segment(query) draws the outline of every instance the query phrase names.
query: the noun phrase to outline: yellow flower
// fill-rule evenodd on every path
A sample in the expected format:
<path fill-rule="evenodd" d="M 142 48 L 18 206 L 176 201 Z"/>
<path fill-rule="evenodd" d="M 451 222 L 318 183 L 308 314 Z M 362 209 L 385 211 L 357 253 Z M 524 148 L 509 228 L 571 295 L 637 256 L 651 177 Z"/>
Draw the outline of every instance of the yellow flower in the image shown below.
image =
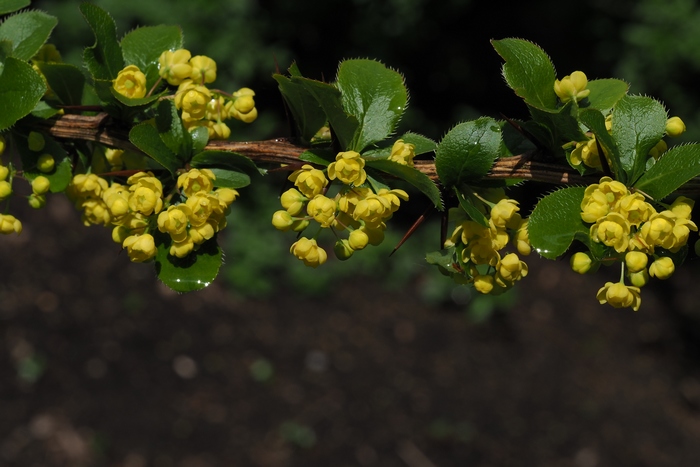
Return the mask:
<path fill-rule="evenodd" d="M 129 188 L 131 192 L 128 203 L 131 211 L 140 213 L 146 216 L 159 213 L 162 209 L 163 205 L 163 201 L 158 192 L 151 187 L 142 185 L 135 185 Z"/>
<path fill-rule="evenodd" d="M 527 227 L 528 223 L 528 219 L 522 219 L 518 228 L 516 234 L 513 239 L 513 242 L 519 254 L 523 256 L 528 256 L 531 252 L 532 248 L 529 239 L 529 235 Z"/>
<path fill-rule="evenodd" d="M 586 188 L 583 200 L 581 206 L 582 211 L 581 216 L 583 221 L 587 223 L 595 223 L 599 219 L 605 217 L 610 212 L 611 207 L 605 194 L 597 188 L 597 185 L 591 185 Z"/>
<path fill-rule="evenodd" d="M 9 197 L 12 193 L 12 187 L 10 183 L 7 181 L 3 180 L 1 181 L 0 182 L 0 201 L 4 200 Z"/>
<path fill-rule="evenodd" d="M 611 305 L 616 308 L 632 307 L 633 311 L 638 311 L 641 304 L 640 289 L 634 286 L 627 286 L 621 282 L 616 283 L 608 282 L 598 292 L 596 297 L 601 304 L 609 303 Z"/>
<path fill-rule="evenodd" d="M 169 206 L 167 210 L 160 213 L 157 219 L 157 223 L 159 231 L 169 234 L 174 242 L 184 242 L 187 238 L 187 230 L 189 219 L 191 212 L 190 208 L 183 204 Z"/>
<path fill-rule="evenodd" d="M 686 127 L 683 121 L 679 117 L 675 116 L 668 119 L 666 124 L 665 131 L 666 129 L 666 134 L 672 137 L 676 137 L 679 136 L 686 131 Z"/>
<path fill-rule="evenodd" d="M 332 163 L 328 166 L 328 175 L 331 180 L 338 178 L 342 183 L 349 185 L 353 184 L 356 186 L 362 185 L 366 180 L 366 173 L 364 169 L 365 161 L 360 154 L 354 151 L 339 152 L 336 157 L 336 161 Z"/>
<path fill-rule="evenodd" d="M 149 234 L 145 234 L 141 235 L 133 235 L 126 238 L 123 243 L 123 248 L 126 248 L 129 256 L 132 262 L 144 262 L 150 260 L 155 256 L 157 251 L 153 237 Z"/>
<path fill-rule="evenodd" d="M 173 242 L 170 247 L 169 252 L 170 255 L 180 258 L 183 258 L 193 251 L 195 244 L 189 235 L 181 242 Z"/>
<path fill-rule="evenodd" d="M 164 51 L 159 58 L 159 75 L 171 85 L 177 86 L 185 79 L 189 78 L 192 73 L 192 67 L 189 63 L 192 54 L 186 49 L 179 49 L 174 51 Z"/>
<path fill-rule="evenodd" d="M 129 212 L 129 192 L 128 188 L 118 183 L 112 183 L 107 190 L 104 191 L 102 198 L 113 216 L 117 218 L 121 217 Z"/>
<path fill-rule="evenodd" d="M 215 82 L 216 77 L 217 67 L 215 61 L 209 57 L 201 55 L 190 58 L 189 62 L 192 68 L 190 78 L 191 76 L 193 82 L 199 84 Z"/>
<path fill-rule="evenodd" d="M 205 86 L 199 85 L 189 79 L 181 82 L 175 95 L 175 103 L 177 108 L 181 110 L 188 115 L 183 115 L 183 119 L 199 120 L 203 118 L 206 114 L 208 104 L 211 99 L 211 93 Z"/>
<path fill-rule="evenodd" d="M 584 274 L 590 271 L 593 264 L 591 257 L 587 253 L 583 252 L 578 252 L 573 254 L 570 260 L 570 265 L 572 270 L 580 274 Z"/>
<path fill-rule="evenodd" d="M 303 261 L 305 265 L 315 268 L 326 262 L 327 256 L 326 252 L 318 246 L 315 239 L 309 239 L 305 237 L 302 237 L 290 247 L 290 251 L 294 256 Z"/>
<path fill-rule="evenodd" d="M 565 103 L 573 99 L 575 102 L 583 99 L 590 94 L 590 90 L 586 89 L 588 81 L 586 75 L 580 71 L 575 71 L 570 75 L 566 76 L 560 80 L 556 80 L 554 84 L 554 91 L 564 104 Z"/>
<path fill-rule="evenodd" d="M 624 195 L 619 201 L 616 211 L 624 215 L 631 224 L 638 227 L 641 223 L 645 222 L 656 212 L 652 205 L 645 201 L 644 196 L 639 193 L 633 193 L 635 194 Z"/>
<path fill-rule="evenodd" d="M 673 273 L 675 269 L 675 265 L 670 257 L 660 257 L 653 262 L 649 268 L 649 275 L 657 278 L 663 280 L 668 279 Z"/>
<path fill-rule="evenodd" d="M 389 160 L 403 165 L 414 166 L 413 160 L 415 156 L 415 145 L 408 143 L 404 143 L 403 139 L 399 139 L 393 145 L 390 153 Z"/>
<path fill-rule="evenodd" d="M 688 198 L 683 196 L 679 196 L 679 197 L 675 199 L 671 206 L 671 211 L 679 218 L 690 219 L 692 210 L 694 206 L 694 200 Z"/>
<path fill-rule="evenodd" d="M 500 261 L 500 255 L 494 248 L 491 239 L 487 237 L 483 237 L 469 243 L 462 251 L 462 258 L 463 262 L 471 261 L 475 264 L 488 264 L 494 266 Z"/>
<path fill-rule="evenodd" d="M 191 214 L 189 216 L 190 224 L 195 228 L 203 225 L 220 205 L 220 203 L 218 199 L 212 195 L 200 192 L 187 199 L 186 203 L 187 207 L 191 210 Z"/>
<path fill-rule="evenodd" d="M 641 288 L 647 284 L 649 280 L 649 271 L 645 268 L 640 271 L 636 272 L 629 272 L 628 275 L 629 281 L 633 286 Z"/>
<path fill-rule="evenodd" d="M 288 180 L 292 181 L 299 190 L 306 198 L 311 199 L 317 195 L 322 193 L 324 189 L 328 184 L 328 180 L 322 170 L 316 169 L 312 166 L 308 164 L 304 164 L 300 169 L 293 172 L 288 178 Z"/>
<path fill-rule="evenodd" d="M 0 233 L 4 234 L 8 234 L 15 233 L 20 234 L 22 230 L 22 225 L 20 221 L 13 216 L 8 214 L 0 214 Z"/>
<path fill-rule="evenodd" d="M 119 72 L 117 78 L 113 80 L 113 88 L 120 94 L 129 98 L 143 98 L 146 94 L 146 78 L 136 65 L 129 65 Z"/>
<path fill-rule="evenodd" d="M 213 182 L 216 178 L 215 174 L 209 169 L 198 169 L 194 168 L 178 176 L 177 182 L 177 188 L 182 190 L 185 196 L 189 197 L 201 191 L 208 193 L 213 190 Z"/>
<path fill-rule="evenodd" d="M 93 198 L 101 198 L 102 194 L 109 186 L 108 182 L 94 174 L 76 174 L 73 178 L 70 184 L 66 190 L 66 192 L 70 199 L 77 203 L 82 199 Z"/>
<path fill-rule="evenodd" d="M 391 203 L 385 198 L 372 193 L 357 203 L 352 215 L 355 220 L 360 220 L 370 225 L 374 226 L 381 222 L 386 217 L 391 214 Z"/>
<path fill-rule="evenodd" d="M 223 187 L 219 188 L 213 192 L 213 195 L 218 198 L 221 204 L 226 207 L 233 203 L 240 194 L 234 189 Z"/>
<path fill-rule="evenodd" d="M 108 226 L 112 220 L 111 214 L 105 202 L 101 199 L 89 198 L 91 199 L 86 199 L 81 203 L 79 207 L 83 211 L 82 216 L 83 223 L 85 226 L 94 225 L 99 225 Z"/>
<path fill-rule="evenodd" d="M 408 195 L 403 189 L 393 189 L 389 190 L 385 188 L 381 188 L 376 195 L 383 198 L 389 202 L 389 209 L 391 213 L 395 212 L 399 209 L 400 205 L 400 200 L 408 201 L 409 197 Z"/>
<path fill-rule="evenodd" d="M 473 284 L 475 289 L 479 292 L 483 294 L 487 294 L 491 293 L 494 287 L 494 280 L 493 276 L 489 275 L 476 275 L 473 280 Z"/>
<path fill-rule="evenodd" d="M 298 190 L 294 188 L 291 188 L 282 194 L 280 199 L 282 207 L 286 209 L 288 213 L 292 216 L 296 216 L 300 214 L 304 208 L 304 204 L 308 199 Z"/>
<path fill-rule="evenodd" d="M 520 260 L 516 253 L 509 253 L 501 259 L 496 267 L 497 273 L 496 282 L 503 287 L 509 286 L 528 275 L 528 268 L 526 263 Z"/>
<path fill-rule="evenodd" d="M 334 219 L 337 206 L 335 201 L 320 194 L 315 196 L 312 200 L 310 200 L 307 206 L 307 213 L 311 216 L 325 228 L 329 227 Z"/>
<path fill-rule="evenodd" d="M 619 213 L 612 212 L 603 218 L 599 219 L 590 229 L 590 235 L 593 240 L 612 247 L 619 253 L 624 252 L 627 248 L 629 243 L 630 227 L 630 223 Z"/>
<path fill-rule="evenodd" d="M 48 173 L 52 171 L 55 166 L 55 162 L 54 157 L 50 154 L 47 153 L 40 155 L 37 161 L 37 166 L 38 170 L 44 173 Z"/>
<path fill-rule="evenodd" d="M 650 150 L 649 155 L 655 159 L 658 159 L 664 153 L 668 150 L 668 147 L 666 142 L 662 139 Z"/>
<path fill-rule="evenodd" d="M 601 168 L 602 165 L 595 136 L 593 136 L 590 140 L 582 142 L 577 142 L 575 147 L 570 156 L 571 165 L 577 166 L 583 163 L 587 166 L 593 168 Z"/>
<path fill-rule="evenodd" d="M 496 205 L 491 208 L 490 217 L 491 220 L 496 227 L 502 229 L 508 228 L 515 229 L 520 225 L 521 217 L 518 213 L 519 209 L 518 204 L 516 200 L 506 198 L 499 201 Z"/>

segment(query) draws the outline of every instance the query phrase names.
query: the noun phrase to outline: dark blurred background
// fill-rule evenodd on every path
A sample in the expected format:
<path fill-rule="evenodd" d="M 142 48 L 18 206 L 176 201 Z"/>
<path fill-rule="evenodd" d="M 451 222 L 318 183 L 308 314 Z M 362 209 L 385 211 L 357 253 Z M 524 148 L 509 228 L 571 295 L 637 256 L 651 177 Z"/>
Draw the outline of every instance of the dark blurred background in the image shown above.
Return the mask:
<path fill-rule="evenodd" d="M 700 329 L 693 260 L 667 282 L 644 288 L 639 313 L 597 305 L 594 293 L 607 281 L 617 281 L 617 270 L 579 277 L 563 262 L 527 259 L 531 273 L 515 291 L 497 299 L 481 297 L 439 275 L 422 260 L 426 250 L 438 248 L 439 229 L 435 218 L 389 259 L 388 254 L 424 205 L 411 201 L 382 246 L 361 252 L 344 264 L 332 260 L 317 270 L 307 270 L 287 252 L 292 239 L 269 226 L 279 184 L 259 183 L 243 190 L 220 241 L 227 257 L 219 278 L 205 291 L 177 296 L 158 283 L 150 265 L 131 264 L 102 228 L 84 228 L 69 202 L 52 196 L 45 212 L 31 211 L 17 198 L 10 208 L 25 222 L 22 236 L 0 238 L 0 466 L 109 466 L 134 467 L 293 466 L 695 466 L 700 456 L 700 373 L 698 368 Z M 699 94 L 694 89 L 700 63 L 700 8 L 691 0 L 524 2 L 507 6 L 467 0 L 314 1 L 302 2 L 237 0 L 231 1 L 104 0 L 94 2 L 114 15 L 120 36 L 139 25 L 181 24 L 188 50 L 213 57 L 219 66 L 218 88 L 233 90 L 243 86 L 254 88 L 261 117 L 253 124 L 233 127 L 233 139 L 263 139 L 287 135 L 287 124 L 272 73 L 296 61 L 306 77 L 333 79 L 339 59 L 373 57 L 403 73 L 412 98 L 401 127 L 439 140 L 455 123 L 483 115 L 525 117 L 525 109 L 500 77 L 501 62 L 488 40 L 516 36 L 534 41 L 550 54 L 560 77 L 580 68 L 592 78 L 616 77 L 631 82 L 633 92 L 656 96 L 689 125 L 684 141 L 700 140 Z M 75 0 L 33 2 L 60 19 L 52 38 L 67 61 L 80 66 L 82 49 L 94 41 Z"/>

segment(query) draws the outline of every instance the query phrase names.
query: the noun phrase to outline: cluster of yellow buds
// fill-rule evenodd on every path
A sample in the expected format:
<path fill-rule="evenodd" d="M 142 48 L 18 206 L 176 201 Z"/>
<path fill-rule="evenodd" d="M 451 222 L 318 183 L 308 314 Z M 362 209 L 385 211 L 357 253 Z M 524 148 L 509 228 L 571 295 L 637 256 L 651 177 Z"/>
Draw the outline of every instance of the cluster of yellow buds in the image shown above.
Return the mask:
<path fill-rule="evenodd" d="M 465 220 L 458 224 L 445 243 L 445 248 L 455 247 L 467 283 L 471 283 L 482 294 L 500 294 L 511 288 L 514 284 L 528 274 L 527 264 L 517 255 L 527 256 L 532 252 L 527 229 L 527 219 L 521 218 L 517 201 L 507 198 L 501 189 L 496 191 L 497 202 L 485 201 L 490 205 L 489 226 L 484 226 L 474 220 Z M 507 253 L 503 251 L 510 243 L 518 253 L 512 252 Z"/>
<path fill-rule="evenodd" d="M 689 218 L 695 202 L 681 195 L 666 209 L 658 213 L 641 193 L 631 193 L 625 185 L 608 177 L 603 177 L 598 184 L 591 185 L 586 189 L 581 205 L 581 217 L 584 222 L 591 224 L 589 233 L 592 240 L 611 248 L 610 259 L 616 259 L 622 262 L 625 274 L 619 283 L 608 283 L 598 292 L 599 303 L 608 303 L 615 307 L 631 307 L 636 311 L 640 307 L 639 288 L 648 283 L 650 276 L 665 280 L 674 272 L 675 266 L 671 254 L 676 253 L 687 244 L 690 231 L 697 231 L 697 225 Z M 593 269 L 596 265 L 588 253 L 578 252 L 571 257 L 571 266 L 576 272 L 585 273 Z M 628 279 L 631 285 L 625 285 L 624 276 Z"/>
<path fill-rule="evenodd" d="M 326 228 L 333 230 L 337 238 L 334 248 L 335 256 L 342 260 L 350 258 L 356 251 L 364 249 L 368 245 L 378 245 L 383 241 L 386 223 L 399 208 L 401 200 L 408 201 L 408 195 L 404 190 L 381 188 L 375 192 L 372 188 L 364 186 L 366 180 L 365 161 L 360 154 L 354 151 L 338 152 L 335 161 L 328 166 L 327 173 L 308 164 L 293 172 L 288 178 L 296 185 L 281 195 L 282 210 L 275 211 L 272 218 L 272 225 L 279 230 L 300 232 L 307 228 L 312 220 L 317 222 L 321 229 Z M 327 252 L 318 245 L 315 238 L 302 237 L 290 247 L 290 252 L 308 266 L 317 267 L 327 260 Z M 391 159 L 404 164 L 413 163 L 414 147 L 399 140 L 392 149 Z M 325 196 L 331 180 L 337 180 L 344 184 L 333 198 Z M 348 238 L 340 238 L 339 232 L 348 231 Z"/>
<path fill-rule="evenodd" d="M 46 141 L 43 135 L 38 132 L 33 131 L 29 133 L 27 142 L 29 150 L 40 154 L 37 159 L 36 167 L 41 173 L 49 174 L 55 172 L 55 161 L 53 156 L 49 153 L 44 153 Z M 28 198 L 28 203 L 32 208 L 39 209 L 45 206 L 46 202 L 46 194 L 50 189 L 50 180 L 46 177 L 41 175 L 34 178 L 31 183 L 32 193 Z"/>
<path fill-rule="evenodd" d="M 181 191 L 182 203 L 166 206 L 162 183 L 150 172 L 139 172 L 128 178 L 125 185 L 109 181 L 94 174 L 79 174 L 74 176 L 66 192 L 81 212 L 84 225 L 96 225 L 113 226 L 112 239 L 126 248 L 131 261 L 144 262 L 153 258 L 157 251 L 154 238 L 151 233 L 155 228 L 170 235 L 173 242 L 170 249 L 170 255 L 183 258 L 225 226 L 228 207 L 238 195 L 237 191 L 227 188 L 214 189 L 213 182 L 215 175 L 208 169 L 193 169 L 179 176 L 176 188 Z"/>
<path fill-rule="evenodd" d="M 216 62 L 209 57 L 201 55 L 192 57 L 190 51 L 183 49 L 172 51 L 164 51 L 159 58 L 159 72 L 161 79 L 166 80 L 171 86 L 178 86 L 175 96 L 175 103 L 178 109 L 182 111 L 182 120 L 187 128 L 207 127 L 211 139 L 225 139 L 229 137 L 231 132 L 224 120 L 237 119 L 249 124 L 257 118 L 257 109 L 255 108 L 254 91 L 248 88 L 242 88 L 232 94 L 211 90 L 205 85 L 215 81 L 217 69 Z"/>
<path fill-rule="evenodd" d="M 563 104 L 572 100 L 576 102 L 580 101 L 585 98 L 590 94 L 590 90 L 586 89 L 588 82 L 586 75 L 580 71 L 575 71 L 570 75 L 566 76 L 560 80 L 555 80 L 554 87 L 554 91 Z"/>
<path fill-rule="evenodd" d="M 22 230 L 22 223 L 12 215 L 8 214 L 0 214 L 0 233 L 5 234 L 17 233 L 18 235 Z M 4 200 L 12 194 L 11 179 L 8 181 L 11 175 L 9 167 L 0 164 L 0 201 Z M 6 142 L 4 136 L 0 135 L 0 156 L 5 152 Z"/>

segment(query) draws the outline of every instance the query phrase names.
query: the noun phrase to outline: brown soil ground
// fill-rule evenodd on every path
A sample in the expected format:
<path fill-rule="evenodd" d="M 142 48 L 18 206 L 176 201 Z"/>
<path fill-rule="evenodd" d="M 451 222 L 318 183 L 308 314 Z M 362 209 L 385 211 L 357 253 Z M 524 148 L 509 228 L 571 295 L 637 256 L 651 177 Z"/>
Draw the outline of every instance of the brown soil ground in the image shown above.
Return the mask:
<path fill-rule="evenodd" d="M 0 466 L 212 467 L 217 466 L 371 466 L 394 467 L 469 466 L 525 466 L 582 467 L 611 466 L 700 466 L 700 384 L 696 279 L 686 267 L 660 289 L 643 291 L 643 308 L 637 313 L 596 304 L 596 290 L 615 275 L 575 276 L 564 263 L 529 259 L 531 275 L 521 284 L 517 305 L 478 325 L 466 319 L 463 305 L 426 306 L 417 294 L 418 283 L 399 291 L 385 291 L 371 278 L 340 284 L 322 298 L 304 298 L 283 287 L 265 300 L 243 300 L 221 279 L 202 292 L 179 296 L 158 284 L 150 266 L 131 264 L 110 241 L 106 229 L 82 227 L 68 203 L 56 198 L 44 214 L 24 212 L 25 233 L 0 240 Z"/>

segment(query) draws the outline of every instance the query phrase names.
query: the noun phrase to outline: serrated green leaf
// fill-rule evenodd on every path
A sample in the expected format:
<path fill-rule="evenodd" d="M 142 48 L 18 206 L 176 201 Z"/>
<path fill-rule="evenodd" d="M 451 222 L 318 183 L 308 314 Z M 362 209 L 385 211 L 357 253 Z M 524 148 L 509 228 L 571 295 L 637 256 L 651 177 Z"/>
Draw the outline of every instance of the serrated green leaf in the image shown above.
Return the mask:
<path fill-rule="evenodd" d="M 217 167 L 242 172 L 252 176 L 263 175 L 267 172 L 263 169 L 259 169 L 251 159 L 243 155 L 237 153 L 226 151 L 207 150 L 195 155 L 190 162 L 193 167 L 202 168 L 210 168 Z"/>
<path fill-rule="evenodd" d="M 44 94 L 46 90 L 46 85 L 41 77 L 27 62 L 10 57 L 5 59 L 3 71 L 0 77 L 0 109 L 0 131 L 4 130 L 15 124 L 18 120 L 31 112 Z"/>
<path fill-rule="evenodd" d="M 589 107 L 594 109 L 603 110 L 607 110 L 613 108 L 618 101 L 625 96 L 630 86 L 624 81 L 616 79 L 600 79 L 588 81 L 587 88 L 591 92 L 587 98 Z"/>
<path fill-rule="evenodd" d="M 358 120 L 359 128 L 355 134 L 352 144 L 351 149 L 360 152 L 371 144 L 378 142 L 388 137 L 394 130 L 406 107 L 408 96 L 403 77 L 397 72 L 374 60 L 360 59 L 344 60 L 340 65 L 337 77 L 337 85 L 342 95 L 342 103 L 346 113 L 353 116 Z"/>
<path fill-rule="evenodd" d="M 612 136 L 619 148 L 621 166 L 628 173 L 627 182 L 633 184 L 644 172 L 649 152 L 665 134 L 665 127 L 667 119 L 667 112 L 663 105 L 656 100 L 643 96 L 626 96 L 619 100 L 615 107 L 612 122 Z"/>
<path fill-rule="evenodd" d="M 340 91 L 335 87 L 329 84 L 305 78 L 293 76 L 291 79 L 293 83 L 299 83 L 314 97 L 325 113 L 329 124 L 342 149 L 345 150 L 352 150 L 353 139 L 359 126 L 357 119 L 353 116 L 347 114 L 343 108 Z"/>
<path fill-rule="evenodd" d="M 299 155 L 299 160 L 322 166 L 327 166 L 335 160 L 335 155 L 332 150 L 324 149 L 317 149 L 313 149 L 307 150 Z"/>
<path fill-rule="evenodd" d="M 278 86 L 282 95 L 290 110 L 293 119 L 298 128 L 300 137 L 307 143 L 310 142 L 318 130 L 326 123 L 327 119 L 326 114 L 315 97 L 301 83 L 292 81 L 292 79 L 279 74 L 274 74 L 273 78 L 278 82 Z"/>
<path fill-rule="evenodd" d="M 451 273 L 459 273 L 460 271 L 454 267 L 454 249 L 445 249 L 443 250 L 437 251 L 426 254 L 426 261 L 430 264 L 436 265 Z"/>
<path fill-rule="evenodd" d="M 532 106 L 528 106 L 534 121 L 538 123 L 542 126 L 548 128 L 551 135 L 551 141 L 539 141 L 555 154 L 560 154 L 561 150 L 562 142 L 575 141 L 581 141 L 587 139 L 580 128 L 576 116 L 578 109 L 572 100 L 557 110 L 542 110 Z"/>
<path fill-rule="evenodd" d="M 154 236 L 156 241 L 157 251 L 155 259 L 155 266 L 158 277 L 165 285 L 177 292 L 187 292 L 200 290 L 208 286 L 216 277 L 222 263 L 222 253 L 217 244 L 216 237 L 206 241 L 197 249 L 184 258 L 179 258 L 169 255 L 169 249 L 171 242 L 170 238 L 157 232 Z"/>
<path fill-rule="evenodd" d="M 455 187 L 455 194 L 456 194 L 460 205 L 470 219 L 485 227 L 489 227 L 489 220 L 483 212 L 477 207 L 475 199 L 468 187 L 464 187 L 461 189 Z"/>
<path fill-rule="evenodd" d="M 391 190 L 389 189 L 391 189 L 388 185 L 376 178 L 368 174 L 367 177 L 367 181 L 370 185 L 373 191 L 378 192 L 383 189 Z"/>
<path fill-rule="evenodd" d="M 501 40 L 492 40 L 491 43 L 500 56 L 505 60 L 503 67 L 503 74 L 509 86 L 530 105 L 542 109 L 557 109 L 557 98 L 553 88 L 556 77 L 555 70 L 549 57 L 540 47 L 533 43 L 524 40 L 508 38 Z"/>
<path fill-rule="evenodd" d="M 37 65 L 46 79 L 51 89 L 62 104 L 67 105 L 81 105 L 83 96 L 85 83 L 85 77 L 80 69 L 69 64 L 40 62 Z"/>
<path fill-rule="evenodd" d="M 47 40 L 57 23 L 57 18 L 40 11 L 25 11 L 9 17 L 0 25 L 0 41 L 6 40 L 11 42 L 13 47 L 12 54 L 13 57 L 23 61 L 27 61 L 33 57 Z"/>
<path fill-rule="evenodd" d="M 155 120 L 156 126 L 161 138 L 168 148 L 184 162 L 190 159 L 192 144 L 189 132 L 185 129 L 174 102 L 169 99 L 158 102 L 157 113 Z"/>
<path fill-rule="evenodd" d="M 159 67 L 158 60 L 163 51 L 181 49 L 183 42 L 181 27 L 177 26 L 158 25 L 137 28 L 125 35 L 121 42 L 125 65 L 135 65 L 146 75 L 148 90 L 152 87 L 159 78 Z"/>
<path fill-rule="evenodd" d="M 176 171 L 182 166 L 181 162 L 176 154 L 170 150 L 161 138 L 159 133 L 153 121 L 147 121 L 134 126 L 129 133 L 129 139 L 134 145 L 161 165 L 174 176 Z"/>
<path fill-rule="evenodd" d="M 510 123 L 506 121 L 499 122 L 500 127 L 501 126 L 502 138 L 501 148 L 499 152 L 499 157 L 506 157 L 525 154 L 524 153 L 535 150 L 536 146 L 520 131 Z M 524 123 L 520 121 L 513 121 L 514 124 L 518 125 L 522 128 Z"/>
<path fill-rule="evenodd" d="M 592 133 L 596 136 L 596 140 L 604 150 L 608 157 L 608 161 L 610 164 L 610 168 L 616 180 L 626 184 L 627 179 L 627 175 L 622 166 L 620 158 L 620 152 L 616 143 L 608 131 L 605 124 L 605 118 L 599 110 L 591 109 L 582 109 L 579 113 L 579 118 L 581 122 L 589 128 Z"/>
<path fill-rule="evenodd" d="M 588 233 L 589 229 L 581 219 L 581 204 L 586 187 L 571 187 L 561 189 L 549 194 L 540 200 L 530 215 L 527 228 L 531 246 L 542 256 L 549 259 L 555 259 L 565 253 L 578 233 Z"/>
<path fill-rule="evenodd" d="M 411 132 L 407 132 L 397 139 L 401 139 L 407 144 L 414 144 L 414 152 L 416 156 L 428 153 L 433 152 L 437 149 L 437 143 L 433 140 L 422 135 L 415 133 Z"/>
<path fill-rule="evenodd" d="M 689 145 L 676 146 L 667 151 L 658 161 L 641 176 L 634 186 L 656 200 L 661 200 L 669 195 L 691 179 L 700 175 L 700 144 L 687 144 Z"/>
<path fill-rule="evenodd" d="M 11 13 L 26 7 L 30 5 L 30 0 L 0 0 L 0 15 Z"/>
<path fill-rule="evenodd" d="M 442 184 L 449 188 L 464 182 L 477 181 L 488 173 L 498 155 L 501 142 L 501 134 L 500 127 L 493 118 L 484 117 L 479 119 L 459 124 L 449 131 L 438 145 L 436 152 L 435 164 L 438 175 Z"/>
<path fill-rule="evenodd" d="M 376 161 L 367 161 L 366 166 L 397 177 L 409 183 L 426 195 L 438 210 L 444 209 L 439 190 L 429 177 L 413 167 L 411 167 L 387 160 L 378 160 Z"/>
<path fill-rule="evenodd" d="M 141 98 L 130 98 L 121 94 L 115 89 L 110 81 L 102 81 L 102 83 L 106 83 L 109 87 L 109 91 L 112 97 L 126 106 L 135 108 L 138 107 L 146 107 L 156 102 L 162 97 L 163 93 L 153 95 Z M 100 93 L 100 97 L 103 97 L 104 93 Z M 110 99 L 104 99 L 109 103 Z"/>
<path fill-rule="evenodd" d="M 214 167 L 210 169 L 216 177 L 213 183 L 215 187 L 221 187 L 237 189 L 250 185 L 251 181 L 250 176 L 247 174 L 239 171 L 219 168 Z"/>
<path fill-rule="evenodd" d="M 86 20 L 93 31 L 96 41 L 94 45 L 85 49 L 83 56 L 85 64 L 89 71 L 95 79 L 106 80 L 113 80 L 124 67 L 124 60 L 121 48 L 117 39 L 116 26 L 115 22 L 107 12 L 93 4 L 87 3 L 80 4 L 80 10 Z"/>

